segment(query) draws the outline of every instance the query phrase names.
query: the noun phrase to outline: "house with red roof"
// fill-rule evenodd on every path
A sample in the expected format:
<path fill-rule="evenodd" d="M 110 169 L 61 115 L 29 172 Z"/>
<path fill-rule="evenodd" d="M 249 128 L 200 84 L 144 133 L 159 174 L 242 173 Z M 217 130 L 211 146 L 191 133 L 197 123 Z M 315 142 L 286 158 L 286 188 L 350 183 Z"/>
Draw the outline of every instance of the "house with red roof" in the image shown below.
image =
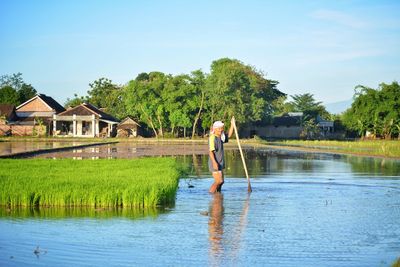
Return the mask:
<path fill-rule="evenodd" d="M 37 95 L 16 107 L 16 114 L 18 117 L 16 124 L 26 126 L 34 126 L 38 125 L 43 126 L 46 128 L 45 134 L 51 134 L 52 126 L 51 128 L 53 115 L 61 112 L 66 111 L 64 107 L 51 97 L 44 94 L 37 94 Z"/>
<path fill-rule="evenodd" d="M 57 114 L 54 114 L 52 118 L 53 126 L 53 135 L 61 136 L 84 137 L 112 137 L 116 135 L 116 127 L 119 121 L 111 115 L 106 113 L 100 109 L 88 103 L 84 103 L 80 105 Z"/>

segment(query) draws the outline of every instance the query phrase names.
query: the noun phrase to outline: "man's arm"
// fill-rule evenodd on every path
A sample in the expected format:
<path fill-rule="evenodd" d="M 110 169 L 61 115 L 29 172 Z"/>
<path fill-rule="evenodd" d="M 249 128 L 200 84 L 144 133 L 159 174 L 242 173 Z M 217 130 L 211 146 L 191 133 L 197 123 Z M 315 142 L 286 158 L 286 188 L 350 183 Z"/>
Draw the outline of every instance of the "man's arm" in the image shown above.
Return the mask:
<path fill-rule="evenodd" d="M 228 134 L 228 138 L 230 138 L 232 136 L 234 129 L 235 119 L 233 115 L 232 117 L 230 127 Z"/>
<path fill-rule="evenodd" d="M 209 151 L 209 156 L 211 160 L 213 167 L 215 171 L 218 171 L 218 164 L 215 159 L 215 156 L 213 151 Z"/>
<path fill-rule="evenodd" d="M 215 150 L 215 137 L 212 133 L 209 138 L 209 156 L 211 160 L 212 164 L 213 167 L 216 172 L 218 169 L 218 164 L 215 158 L 214 152 Z"/>

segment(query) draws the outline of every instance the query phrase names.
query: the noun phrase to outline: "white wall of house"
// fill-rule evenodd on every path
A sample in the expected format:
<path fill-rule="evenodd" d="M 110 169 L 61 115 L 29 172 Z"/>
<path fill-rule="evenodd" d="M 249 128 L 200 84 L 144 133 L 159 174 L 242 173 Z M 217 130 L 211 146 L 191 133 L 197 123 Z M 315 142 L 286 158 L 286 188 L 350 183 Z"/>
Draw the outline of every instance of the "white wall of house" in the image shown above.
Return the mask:
<path fill-rule="evenodd" d="M 82 136 L 82 121 L 77 121 L 76 126 L 76 135 L 78 136 Z"/>
<path fill-rule="evenodd" d="M 99 132 L 99 121 L 94 115 L 92 116 L 79 116 L 75 115 L 69 116 L 62 116 L 54 115 L 53 118 L 53 131 L 56 132 L 58 124 L 54 122 L 60 122 L 64 121 L 68 122 L 72 122 L 72 128 L 73 128 L 72 132 L 72 136 L 77 137 L 91 137 L 98 136 Z M 84 128 L 85 126 L 85 132 L 83 128 Z"/>

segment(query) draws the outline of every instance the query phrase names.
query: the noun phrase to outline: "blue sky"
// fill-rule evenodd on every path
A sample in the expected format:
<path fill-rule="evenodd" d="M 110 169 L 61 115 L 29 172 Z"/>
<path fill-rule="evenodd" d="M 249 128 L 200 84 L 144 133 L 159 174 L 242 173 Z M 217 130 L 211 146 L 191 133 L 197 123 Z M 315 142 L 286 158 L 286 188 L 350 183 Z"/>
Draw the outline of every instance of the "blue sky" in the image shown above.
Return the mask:
<path fill-rule="evenodd" d="M 91 82 L 101 77 L 106 77 L 119 84 L 124 84 L 141 72 L 158 71 L 174 74 L 187 73 L 198 68 L 208 73 L 212 61 L 223 57 L 236 58 L 263 71 L 267 78 L 280 81 L 279 89 L 290 95 L 310 92 L 318 100 L 328 103 L 350 99 L 356 85 L 360 84 L 376 88 L 382 82 L 390 83 L 395 80 L 400 80 L 400 1 L 354 1 L 350 0 L 324 1 L 182 1 L 73 1 L 35 1 L 1 0 L 0 5 L 0 75 L 22 72 L 25 81 L 32 84 L 39 92 L 52 96 L 62 104 L 75 93 L 85 95 Z"/>

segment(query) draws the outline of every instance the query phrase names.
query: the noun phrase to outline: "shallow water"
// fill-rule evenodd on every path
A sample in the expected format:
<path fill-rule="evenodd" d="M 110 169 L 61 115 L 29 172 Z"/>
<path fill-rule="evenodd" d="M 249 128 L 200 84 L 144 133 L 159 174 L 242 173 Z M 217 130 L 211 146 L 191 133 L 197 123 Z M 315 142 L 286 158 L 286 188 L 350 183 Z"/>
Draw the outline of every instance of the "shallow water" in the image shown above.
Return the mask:
<path fill-rule="evenodd" d="M 89 147 L 68 150 L 60 152 L 53 152 L 35 155 L 36 158 L 63 158 L 86 159 L 97 159 L 104 158 L 108 159 L 117 158 L 134 158 L 146 156 L 167 156 L 190 155 L 194 154 L 197 155 L 203 155 L 208 153 L 207 148 L 207 144 L 189 143 L 175 143 L 147 144 L 144 142 L 139 143 L 131 142 L 121 142 L 113 144 L 108 144 Z"/>
<path fill-rule="evenodd" d="M 27 152 L 40 150 L 45 149 L 51 149 L 81 145 L 87 142 L 75 141 L 57 141 L 59 142 L 51 141 L 37 141 L 21 140 L 19 141 L 8 141 L 0 142 L 0 156 L 13 154 Z"/>
<path fill-rule="evenodd" d="M 161 211 L 139 212 L 98 210 L 68 211 L 41 210 L 37 211 L 8 211 L 3 209 L 0 213 L 0 266 L 11 266 L 219 266 L 390 266 L 400 255 L 400 179 L 399 161 L 350 157 L 319 156 L 310 154 L 283 154 L 249 150 L 246 154 L 253 190 L 251 194 L 247 195 L 247 186 L 237 151 L 227 151 L 227 177 L 222 194 L 211 195 L 206 192 L 212 181 L 207 171 L 207 157 L 197 155 L 181 156 L 179 160 L 189 165 L 192 175 L 185 179 L 181 179 L 175 206 Z M 40 250 L 36 256 L 33 252 L 38 245 Z"/>

